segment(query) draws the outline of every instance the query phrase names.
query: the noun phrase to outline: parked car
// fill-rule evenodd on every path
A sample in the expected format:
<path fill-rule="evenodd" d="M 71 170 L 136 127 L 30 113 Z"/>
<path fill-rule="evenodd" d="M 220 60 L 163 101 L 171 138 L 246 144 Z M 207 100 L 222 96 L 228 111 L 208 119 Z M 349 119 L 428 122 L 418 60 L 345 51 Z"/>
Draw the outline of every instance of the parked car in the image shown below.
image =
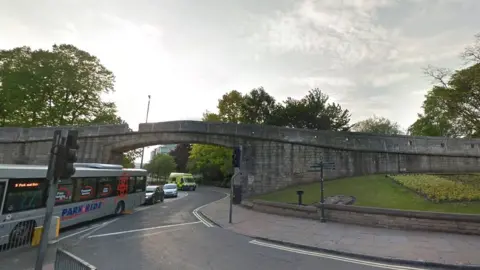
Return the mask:
<path fill-rule="evenodd" d="M 167 197 L 177 197 L 178 195 L 178 189 L 176 184 L 172 183 L 167 183 L 169 184 L 165 184 L 163 187 L 164 196 Z"/>
<path fill-rule="evenodd" d="M 158 202 L 158 201 L 163 202 L 164 200 L 164 193 L 163 189 L 160 186 L 150 185 L 146 187 L 145 203 L 148 204 L 154 204 Z"/>

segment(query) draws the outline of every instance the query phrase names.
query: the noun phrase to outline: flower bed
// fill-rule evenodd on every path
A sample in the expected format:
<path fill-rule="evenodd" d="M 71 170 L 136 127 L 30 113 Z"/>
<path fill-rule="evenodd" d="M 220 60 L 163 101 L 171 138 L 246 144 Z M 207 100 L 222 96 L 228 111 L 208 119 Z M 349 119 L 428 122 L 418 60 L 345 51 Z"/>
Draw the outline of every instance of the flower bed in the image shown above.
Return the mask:
<path fill-rule="evenodd" d="M 392 176 L 396 182 L 416 192 L 425 196 L 430 200 L 437 202 L 471 201 L 480 200 L 480 185 L 475 181 L 465 181 L 465 177 L 453 178 L 449 176 L 424 174 L 418 175 L 419 174 L 411 175 L 405 174 L 407 175 L 398 175 Z M 456 179 L 460 179 L 457 182 Z"/>

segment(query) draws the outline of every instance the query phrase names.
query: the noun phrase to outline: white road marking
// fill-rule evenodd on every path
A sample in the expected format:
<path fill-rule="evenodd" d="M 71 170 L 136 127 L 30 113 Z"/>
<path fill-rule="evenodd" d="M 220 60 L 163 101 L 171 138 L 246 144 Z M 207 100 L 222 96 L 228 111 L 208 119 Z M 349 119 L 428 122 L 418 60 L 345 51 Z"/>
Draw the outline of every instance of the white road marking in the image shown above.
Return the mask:
<path fill-rule="evenodd" d="M 199 207 L 194 210 L 193 210 L 192 214 L 206 226 L 209 227 L 214 227 L 216 226 L 209 221 L 210 220 L 205 219 L 202 215 L 198 213 L 198 211 L 207 206 L 214 203 L 224 199 L 230 196 L 229 194 L 223 192 L 226 196 L 220 199 L 206 204 Z M 215 191 L 217 192 L 219 192 L 220 191 Z M 212 190 L 214 191 L 216 190 Z"/>
<path fill-rule="evenodd" d="M 108 236 L 118 235 L 123 234 L 136 232 L 143 231 L 159 229 L 166 228 L 181 226 L 190 225 L 200 223 L 200 221 L 195 221 L 197 222 L 192 222 L 176 224 L 167 225 L 152 227 L 148 228 L 144 228 L 132 230 L 122 231 L 110 233 L 96 235 L 92 235 L 87 238 L 94 238 Z"/>
<path fill-rule="evenodd" d="M 426 268 L 420 268 L 404 266 L 393 265 L 382 263 L 377 263 L 375 262 L 356 259 L 349 258 L 336 255 L 332 255 L 324 253 L 311 251 L 295 248 L 285 246 L 256 240 L 251 240 L 249 243 L 257 245 L 276 249 L 294 253 L 312 256 L 324 258 L 331 259 L 339 261 L 368 266 L 386 269 L 399 270 L 422 270 Z"/>
<path fill-rule="evenodd" d="M 88 231 L 96 228 L 102 225 L 100 224 L 96 225 L 94 225 L 92 226 L 77 232 L 61 237 L 58 239 L 54 241 L 51 242 L 56 243 L 60 241 L 74 236 Z"/>
<path fill-rule="evenodd" d="M 102 223 L 101 225 L 88 232 L 80 237 L 80 239 L 83 239 L 88 236 L 101 229 L 114 222 L 118 220 L 120 218 L 115 218 L 115 219 Z"/>
<path fill-rule="evenodd" d="M 159 232 L 145 234 L 141 235 L 142 237 L 156 235 L 163 233 L 177 231 L 182 230 L 179 228 L 176 228 L 168 230 L 163 230 Z"/>
<path fill-rule="evenodd" d="M 134 209 L 133 211 L 134 213 L 139 212 L 146 210 L 147 210 L 155 205 L 150 205 L 152 206 L 148 206 Z"/>

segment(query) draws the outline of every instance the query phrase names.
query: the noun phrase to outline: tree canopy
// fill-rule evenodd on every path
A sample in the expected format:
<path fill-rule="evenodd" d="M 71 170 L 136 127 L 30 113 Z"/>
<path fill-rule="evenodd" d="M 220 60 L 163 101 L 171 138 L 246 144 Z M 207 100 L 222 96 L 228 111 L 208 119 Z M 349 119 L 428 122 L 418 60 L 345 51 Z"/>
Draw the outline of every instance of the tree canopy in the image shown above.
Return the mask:
<path fill-rule="evenodd" d="M 435 84 L 428 92 L 422 105 L 423 113 L 419 114 L 417 120 L 409 128 L 410 135 L 431 136 L 463 137 L 480 138 L 480 49 L 480 34 L 478 34 L 474 44 L 466 48 L 462 55 L 463 58 L 470 66 L 456 70 L 452 72 L 444 68 L 439 68 L 429 67 L 425 69 L 425 73 L 434 79 Z"/>
<path fill-rule="evenodd" d="M 177 166 L 176 169 L 177 172 L 187 172 L 187 166 L 188 160 L 192 146 L 189 144 L 177 144 L 175 148 L 169 153 L 174 159 Z"/>
<path fill-rule="evenodd" d="M 245 94 L 235 90 L 225 93 L 218 101 L 218 113 L 206 111 L 203 116 L 203 121 L 269 125 L 297 128 L 304 128 L 320 130 L 349 130 L 350 115 L 349 111 L 344 109 L 338 104 L 329 102 L 329 97 L 319 89 L 310 90 L 301 100 L 290 98 L 282 102 L 278 102 L 262 87 L 258 87 Z M 190 153 L 187 169 L 191 172 L 201 174 L 209 180 L 223 181 L 227 176 L 232 174 L 232 149 L 219 146 L 194 144 Z"/>
<path fill-rule="evenodd" d="M 102 95 L 114 92 L 115 77 L 112 72 L 103 65 L 98 58 L 72 45 L 66 44 L 53 45 L 51 50 L 38 49 L 34 50 L 26 46 L 5 50 L 0 50 L 0 127 L 16 126 L 23 127 L 55 126 L 100 124 L 118 124 L 125 123 L 117 114 L 117 108 L 115 103 L 102 101 Z M 124 160 L 126 166 L 133 166 L 132 162 L 138 155 L 139 151 L 133 151 L 126 154 Z"/>
<path fill-rule="evenodd" d="M 397 135 L 404 134 L 399 124 L 388 119 L 384 117 L 373 116 L 373 117 L 360 121 L 356 123 L 352 126 L 352 131 L 359 132 L 363 132 L 379 134 L 392 135 Z"/>
<path fill-rule="evenodd" d="M 160 178 L 167 179 L 170 174 L 170 173 L 174 172 L 177 166 L 173 157 L 167 154 L 157 154 L 149 163 L 145 164 L 145 169 L 150 173 L 158 178 Z"/>
<path fill-rule="evenodd" d="M 53 46 L 51 51 L 47 50 L 33 50 L 28 47 L 20 47 L 9 50 L 0 50 L 0 126 L 20 126 L 25 127 L 71 125 L 78 125 L 117 120 L 115 103 L 101 101 L 101 94 L 113 92 L 115 79 L 113 73 L 100 63 L 99 59 L 94 56 L 71 45 L 62 44 Z"/>

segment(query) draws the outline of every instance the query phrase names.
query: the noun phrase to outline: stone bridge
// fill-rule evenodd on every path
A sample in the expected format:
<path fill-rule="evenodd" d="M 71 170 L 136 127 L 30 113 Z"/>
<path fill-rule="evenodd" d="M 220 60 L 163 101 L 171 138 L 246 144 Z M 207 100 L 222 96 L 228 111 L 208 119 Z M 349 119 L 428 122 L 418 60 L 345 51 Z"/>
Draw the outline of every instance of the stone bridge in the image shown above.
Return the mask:
<path fill-rule="evenodd" d="M 142 147 L 161 144 L 192 143 L 214 144 L 228 147 L 243 146 L 241 179 L 244 190 L 247 194 L 264 193 L 294 184 L 313 181 L 319 178 L 318 172 L 307 172 L 312 164 L 321 160 L 336 162 L 336 170 L 324 172 L 326 179 L 377 173 L 416 172 L 471 172 L 480 170 L 480 140 L 454 139 L 435 137 L 387 136 L 363 133 L 320 131 L 254 125 L 191 121 L 173 121 L 167 122 L 140 124 L 137 132 L 131 132 L 127 125 L 110 125 L 75 127 L 80 131 L 80 141 L 79 162 L 121 163 L 122 152 Z M 54 130 L 67 127 L 46 127 L 44 128 L 0 128 L 0 163 L 11 163 L 46 164 Z"/>

